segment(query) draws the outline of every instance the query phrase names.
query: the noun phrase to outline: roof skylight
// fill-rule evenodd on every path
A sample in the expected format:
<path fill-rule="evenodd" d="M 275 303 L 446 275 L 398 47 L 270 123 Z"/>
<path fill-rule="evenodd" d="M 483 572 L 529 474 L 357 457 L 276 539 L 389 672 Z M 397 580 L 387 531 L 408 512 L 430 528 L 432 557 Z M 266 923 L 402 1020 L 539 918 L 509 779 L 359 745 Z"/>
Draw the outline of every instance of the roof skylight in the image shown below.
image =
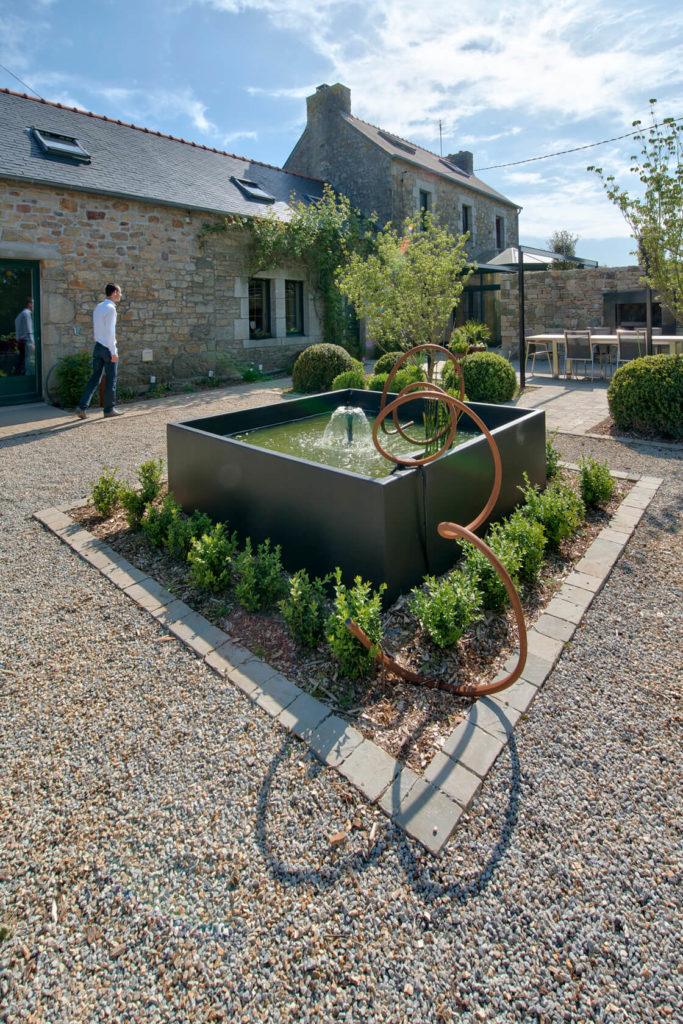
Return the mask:
<path fill-rule="evenodd" d="M 244 178 L 238 178 L 233 175 L 232 180 L 241 190 L 247 197 L 262 202 L 270 203 L 275 202 L 275 197 L 264 190 L 257 182 Z"/>
<path fill-rule="evenodd" d="M 466 177 L 470 176 L 464 169 L 458 166 L 443 158 L 439 158 L 441 164 L 449 170 L 456 173 Z"/>
<path fill-rule="evenodd" d="M 416 148 L 405 141 L 392 135 L 382 130 L 378 130 L 378 134 L 380 137 L 394 146 L 410 154 L 415 154 Z"/>
<path fill-rule="evenodd" d="M 43 130 L 33 128 L 33 134 L 45 154 L 85 163 L 90 163 L 91 157 L 75 138 Z"/>

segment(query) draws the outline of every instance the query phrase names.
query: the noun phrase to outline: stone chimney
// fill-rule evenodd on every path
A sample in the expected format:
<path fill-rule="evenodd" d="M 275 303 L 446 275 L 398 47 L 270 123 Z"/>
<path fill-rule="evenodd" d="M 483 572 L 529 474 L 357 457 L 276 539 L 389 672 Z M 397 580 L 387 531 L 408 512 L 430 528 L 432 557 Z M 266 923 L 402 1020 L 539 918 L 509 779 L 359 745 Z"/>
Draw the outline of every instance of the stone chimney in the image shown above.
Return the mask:
<path fill-rule="evenodd" d="M 449 154 L 446 158 L 448 161 L 461 169 L 471 176 L 473 173 L 473 153 L 469 151 L 461 151 L 456 154 Z"/>
<path fill-rule="evenodd" d="M 307 98 L 307 119 L 309 124 L 314 117 L 326 116 L 338 110 L 348 114 L 351 114 L 351 93 L 349 88 L 339 83 L 332 86 L 325 84 L 318 86 L 315 93 Z"/>
<path fill-rule="evenodd" d="M 335 186 L 335 174 L 344 150 L 342 134 L 341 114 L 351 114 L 351 93 L 349 88 L 339 83 L 332 86 L 325 84 L 318 86 L 315 93 L 307 98 L 307 122 L 304 132 L 284 165 L 285 170 L 309 175 L 327 181 Z"/>

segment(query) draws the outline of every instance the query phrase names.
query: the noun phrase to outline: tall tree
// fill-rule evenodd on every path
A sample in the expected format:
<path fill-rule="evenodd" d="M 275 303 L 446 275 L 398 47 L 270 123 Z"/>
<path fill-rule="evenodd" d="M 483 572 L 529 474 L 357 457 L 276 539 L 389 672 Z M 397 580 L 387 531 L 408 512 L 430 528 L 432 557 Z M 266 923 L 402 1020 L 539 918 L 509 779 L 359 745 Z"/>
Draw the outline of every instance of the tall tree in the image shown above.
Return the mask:
<path fill-rule="evenodd" d="M 466 269 L 467 259 L 464 236 L 452 236 L 446 229 L 437 225 L 431 213 L 427 212 L 407 219 L 400 234 L 389 225 L 376 234 L 374 251 L 364 256 L 355 251 L 337 275 L 340 290 L 352 302 L 358 316 L 366 318 L 369 337 L 383 350 L 407 350 L 416 345 L 426 343 L 443 344 L 451 313 L 458 302 L 471 271 Z"/>
<path fill-rule="evenodd" d="M 652 123 L 648 129 L 639 131 L 634 137 L 641 146 L 640 154 L 631 156 L 630 172 L 636 175 L 642 187 L 636 196 L 617 184 L 614 175 L 605 175 L 602 168 L 592 166 L 587 169 L 598 174 L 608 197 L 621 211 L 637 243 L 637 253 L 645 273 L 643 280 L 652 288 L 661 304 L 667 307 L 678 322 L 683 322 L 683 164 L 681 160 L 683 137 L 683 123 L 670 117 L 656 123 L 656 99 L 650 99 Z M 634 127 L 640 128 L 642 121 L 633 121 Z"/>
<path fill-rule="evenodd" d="M 574 235 L 566 230 L 556 230 L 547 241 L 548 249 L 553 252 L 565 256 L 576 256 L 576 245 L 579 239 L 579 235 Z M 554 261 L 552 265 L 552 269 L 573 269 L 576 265 L 568 261 Z"/>

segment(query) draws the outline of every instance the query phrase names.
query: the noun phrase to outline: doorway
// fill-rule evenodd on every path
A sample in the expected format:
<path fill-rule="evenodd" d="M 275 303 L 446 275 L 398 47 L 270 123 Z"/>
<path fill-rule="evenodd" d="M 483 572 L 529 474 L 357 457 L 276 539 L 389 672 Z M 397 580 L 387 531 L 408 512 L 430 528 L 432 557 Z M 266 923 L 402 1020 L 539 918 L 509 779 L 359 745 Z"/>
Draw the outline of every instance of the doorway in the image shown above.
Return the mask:
<path fill-rule="evenodd" d="M 39 274 L 38 262 L 0 259 L 0 405 L 34 401 L 40 396 L 41 388 Z M 28 298 L 33 299 L 33 330 L 35 342 L 34 353 L 26 349 L 24 342 L 16 337 L 15 321 L 20 312 L 24 309 Z"/>

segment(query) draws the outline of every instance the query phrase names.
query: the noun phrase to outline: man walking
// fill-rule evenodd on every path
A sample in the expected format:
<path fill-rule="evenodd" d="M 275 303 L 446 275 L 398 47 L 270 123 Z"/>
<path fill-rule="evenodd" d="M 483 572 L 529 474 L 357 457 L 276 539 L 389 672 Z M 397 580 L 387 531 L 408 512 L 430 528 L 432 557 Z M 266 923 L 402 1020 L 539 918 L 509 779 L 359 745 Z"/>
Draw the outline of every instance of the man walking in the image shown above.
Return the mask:
<path fill-rule="evenodd" d="M 33 300 L 30 296 L 26 301 L 23 309 L 15 319 L 15 335 L 20 347 L 21 359 L 19 374 L 29 376 L 35 374 L 35 344 L 33 330 Z"/>
<path fill-rule="evenodd" d="M 105 290 L 106 298 L 96 306 L 93 315 L 93 327 L 95 342 L 93 353 L 93 369 L 76 409 L 76 415 L 81 419 L 86 419 L 86 411 L 104 372 L 105 376 L 104 417 L 110 417 L 123 415 L 115 406 L 115 400 L 117 369 L 119 359 L 116 338 L 117 305 L 123 295 L 119 284 L 107 284 Z"/>

